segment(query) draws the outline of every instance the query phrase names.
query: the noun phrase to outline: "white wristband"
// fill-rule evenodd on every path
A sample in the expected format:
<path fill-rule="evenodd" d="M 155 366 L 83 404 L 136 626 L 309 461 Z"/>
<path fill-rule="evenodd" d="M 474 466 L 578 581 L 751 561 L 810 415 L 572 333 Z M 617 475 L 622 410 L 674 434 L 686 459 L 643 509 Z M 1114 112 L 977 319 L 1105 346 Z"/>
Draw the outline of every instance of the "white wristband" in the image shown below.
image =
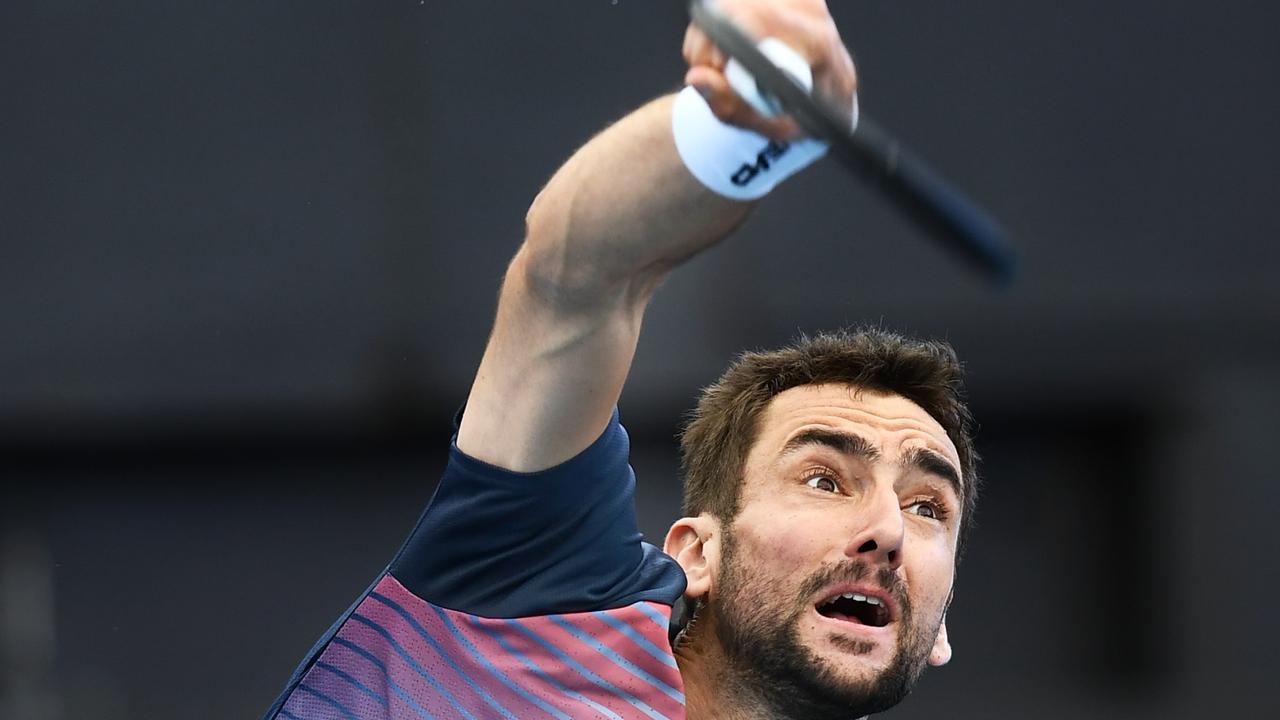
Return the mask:
<path fill-rule="evenodd" d="M 723 123 L 715 116 L 706 102 L 694 88 L 686 87 L 675 99 L 672 116 L 672 127 L 677 149 L 685 165 L 702 184 L 720 195 L 737 200 L 753 200 L 764 196 L 785 179 L 817 160 L 827 151 L 827 143 L 806 139 L 789 143 L 772 140 L 760 134 Z M 813 81 L 807 64 L 790 48 L 775 39 L 767 38 L 759 44 L 763 52 L 808 88 Z M 771 99 L 761 96 L 749 74 L 732 59 L 726 71 L 735 90 L 747 102 L 767 116 L 776 114 L 776 107 Z"/>

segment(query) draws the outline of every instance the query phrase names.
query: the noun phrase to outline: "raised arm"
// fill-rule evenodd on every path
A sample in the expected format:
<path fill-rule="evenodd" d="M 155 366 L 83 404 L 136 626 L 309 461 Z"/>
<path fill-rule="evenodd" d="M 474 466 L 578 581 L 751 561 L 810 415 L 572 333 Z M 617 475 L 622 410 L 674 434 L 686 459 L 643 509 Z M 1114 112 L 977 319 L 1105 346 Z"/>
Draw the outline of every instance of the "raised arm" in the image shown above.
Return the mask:
<path fill-rule="evenodd" d="M 750 203 L 729 199 L 706 188 L 685 166 L 672 132 L 673 97 L 663 97 L 644 106 L 593 138 L 560 168 L 527 211 L 527 237 L 510 264 L 503 282 L 495 324 L 468 400 L 457 441 L 459 449 L 475 458 L 518 472 L 531 472 L 555 466 L 586 448 L 606 427 L 631 365 L 645 308 L 653 292 L 671 269 L 727 236 L 748 215 Z M 771 35 L 797 50 L 813 67 L 815 84 L 825 92 L 853 95 L 853 66 L 820 0 L 761 1 L 723 0 L 719 9 L 760 39 Z M 699 89 L 716 115 L 724 121 L 762 131 L 777 139 L 794 137 L 796 127 L 787 119 L 766 119 L 752 112 L 729 88 L 723 74 L 725 59 L 696 28 L 689 28 L 683 50 L 691 68 L 685 80 Z"/>
<path fill-rule="evenodd" d="M 670 130 L 672 97 L 650 103 L 601 133 L 572 156 L 536 198 L 527 215 L 527 238 L 509 266 L 501 292 L 494 328 L 474 382 L 457 440 L 460 451 L 514 471 L 534 471 L 557 465 L 588 446 L 606 426 L 631 364 L 646 304 L 664 275 L 677 264 L 727 235 L 745 216 L 749 206 L 720 197 L 700 185 L 683 167 Z"/>

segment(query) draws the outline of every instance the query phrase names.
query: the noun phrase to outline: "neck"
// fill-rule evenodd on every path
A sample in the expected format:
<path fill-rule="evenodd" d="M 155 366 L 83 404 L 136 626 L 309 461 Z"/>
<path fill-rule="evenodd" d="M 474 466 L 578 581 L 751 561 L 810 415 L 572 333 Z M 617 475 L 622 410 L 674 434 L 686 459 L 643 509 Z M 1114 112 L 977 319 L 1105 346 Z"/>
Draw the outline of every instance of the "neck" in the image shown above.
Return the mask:
<path fill-rule="evenodd" d="M 707 641 L 704 634 L 697 639 L 681 643 L 674 653 L 683 680 L 686 702 L 686 720 L 763 720 L 770 717 L 750 693 L 739 692 L 737 679 L 726 664 L 723 653 L 715 643 Z"/>

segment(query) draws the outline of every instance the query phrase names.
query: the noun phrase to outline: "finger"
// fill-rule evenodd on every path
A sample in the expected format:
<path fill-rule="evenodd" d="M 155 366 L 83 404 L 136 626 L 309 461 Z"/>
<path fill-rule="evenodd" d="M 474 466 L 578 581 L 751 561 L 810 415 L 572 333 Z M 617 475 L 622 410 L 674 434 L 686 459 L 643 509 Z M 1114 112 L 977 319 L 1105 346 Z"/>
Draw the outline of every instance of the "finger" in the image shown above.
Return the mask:
<path fill-rule="evenodd" d="M 825 41 L 828 49 L 822 54 L 827 60 L 822 64 L 828 72 L 823 73 L 834 90 L 842 96 L 851 96 L 857 92 L 857 74 L 854 62 L 838 33 L 833 27 L 831 32 L 827 33 Z"/>
<path fill-rule="evenodd" d="M 682 50 L 684 58 L 690 66 L 701 65 L 706 65 L 719 69 L 723 69 L 727 62 L 727 58 L 724 54 L 699 28 L 691 24 L 686 33 Z"/>
<path fill-rule="evenodd" d="M 720 12 L 748 37 L 758 41 L 776 34 L 783 14 L 776 5 L 776 0 L 757 0 L 753 2 L 741 2 L 733 5 L 719 7 Z"/>
<path fill-rule="evenodd" d="M 844 52 L 836 26 L 829 18 L 817 17 L 794 17 L 789 19 L 785 31 L 779 33 L 780 37 L 806 58 L 815 73 L 825 70 Z"/>
<path fill-rule="evenodd" d="M 816 84 L 833 97 L 842 99 L 851 98 L 856 89 L 856 77 L 852 60 L 840 37 L 838 28 L 821 1 L 784 8 L 771 0 L 744 0 L 735 6 L 722 8 L 730 20 L 747 36 L 759 40 L 771 36 L 785 43 L 806 59 L 813 72 Z"/>
<path fill-rule="evenodd" d="M 695 66 L 686 74 L 686 83 L 696 88 L 706 101 L 715 116 L 723 122 L 759 133 L 772 139 L 789 142 L 802 136 L 801 130 L 794 120 L 788 117 L 769 118 L 757 112 L 735 92 L 722 72 L 705 66 Z"/>
<path fill-rule="evenodd" d="M 706 36 L 697 26 L 691 23 L 688 27 L 685 34 L 682 45 L 682 55 L 687 63 L 693 64 L 697 53 L 702 43 L 706 42 Z"/>

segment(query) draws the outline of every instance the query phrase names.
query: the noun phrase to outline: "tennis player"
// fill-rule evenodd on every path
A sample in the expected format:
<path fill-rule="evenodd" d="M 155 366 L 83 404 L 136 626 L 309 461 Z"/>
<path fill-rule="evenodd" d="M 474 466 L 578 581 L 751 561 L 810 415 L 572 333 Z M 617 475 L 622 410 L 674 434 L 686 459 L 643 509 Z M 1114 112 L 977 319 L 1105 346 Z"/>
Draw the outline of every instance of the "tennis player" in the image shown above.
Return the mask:
<path fill-rule="evenodd" d="M 451 445 L 447 470 L 420 520 L 385 571 L 313 648 L 265 717 L 270 719 L 411 718 L 857 718 L 889 708 L 906 696 L 926 665 L 943 666 L 951 656 L 945 623 L 962 535 L 975 501 L 975 460 L 958 362 L 949 346 L 877 330 L 843 331 L 803 339 L 779 351 L 744 354 L 702 396 L 683 435 L 684 515 L 670 527 L 662 551 L 640 540 L 627 441 L 616 406 L 634 354 L 646 305 L 668 272 L 728 235 L 772 187 L 822 155 L 824 149 L 758 99 L 733 92 L 725 57 L 692 25 L 685 38 L 686 90 L 643 106 L 590 141 L 565 163 L 531 204 L 526 235 L 505 276 L 494 327 Z M 722 0 L 718 10 L 752 35 L 779 66 L 853 109 L 854 66 L 822 0 Z M 805 282 L 805 267 L 778 268 L 778 284 Z"/>

